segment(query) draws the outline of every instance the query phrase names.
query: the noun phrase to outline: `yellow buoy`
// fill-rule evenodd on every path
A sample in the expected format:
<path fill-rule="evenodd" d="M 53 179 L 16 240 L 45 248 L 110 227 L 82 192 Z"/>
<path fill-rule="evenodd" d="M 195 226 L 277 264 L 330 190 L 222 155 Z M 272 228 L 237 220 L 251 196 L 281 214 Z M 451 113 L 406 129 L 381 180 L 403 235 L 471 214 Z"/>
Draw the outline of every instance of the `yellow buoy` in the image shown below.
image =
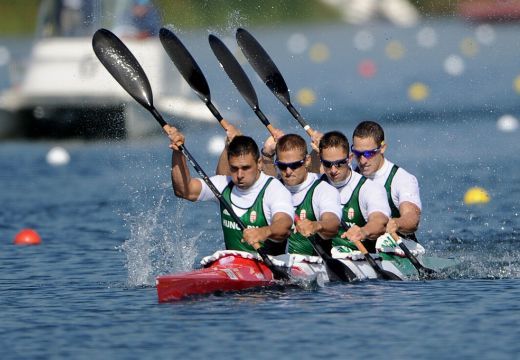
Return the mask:
<path fill-rule="evenodd" d="M 478 187 L 473 187 L 469 189 L 468 190 L 464 196 L 464 203 L 467 205 L 484 204 L 489 202 L 490 201 L 490 197 L 488 193 L 487 193 L 485 189 Z"/>
<path fill-rule="evenodd" d="M 316 97 L 314 92 L 312 89 L 308 88 L 302 88 L 297 94 L 297 101 L 303 106 L 311 106 L 316 101 Z"/>
<path fill-rule="evenodd" d="M 518 93 L 520 93 L 520 75 L 519 75 L 514 79 L 513 86 L 514 90 Z"/>
<path fill-rule="evenodd" d="M 328 60 L 330 56 L 330 52 L 329 48 L 326 44 L 322 43 L 318 43 L 314 45 L 313 45 L 309 51 L 309 56 L 311 60 L 312 61 L 316 63 L 320 63 L 324 62 Z"/>
<path fill-rule="evenodd" d="M 405 51 L 406 51 L 404 46 L 401 42 L 397 41 L 392 41 L 386 46 L 385 50 L 387 57 L 393 60 L 397 60 L 401 59 L 405 55 Z"/>
<path fill-rule="evenodd" d="M 416 82 L 411 85 L 408 90 L 408 94 L 409 98 L 413 101 L 422 101 L 426 99 L 429 95 L 429 89 L 425 84 L 418 82 Z"/>
<path fill-rule="evenodd" d="M 460 45 L 461 52 L 466 56 L 469 57 L 473 57 L 478 53 L 479 49 L 477 42 L 474 39 L 470 38 L 467 38 L 463 39 Z"/>

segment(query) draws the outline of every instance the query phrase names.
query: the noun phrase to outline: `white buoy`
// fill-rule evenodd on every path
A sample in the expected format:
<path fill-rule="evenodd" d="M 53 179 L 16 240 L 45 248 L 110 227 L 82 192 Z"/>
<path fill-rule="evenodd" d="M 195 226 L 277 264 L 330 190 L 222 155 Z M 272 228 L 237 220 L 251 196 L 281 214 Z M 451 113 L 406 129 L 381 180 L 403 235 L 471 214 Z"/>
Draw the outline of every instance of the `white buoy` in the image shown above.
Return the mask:
<path fill-rule="evenodd" d="M 420 46 L 426 48 L 433 48 L 437 43 L 437 34 L 435 30 L 433 28 L 429 27 L 424 27 L 417 33 L 416 38 L 419 45 Z"/>
<path fill-rule="evenodd" d="M 213 155 L 218 155 L 222 152 L 225 147 L 225 138 L 221 136 L 214 136 L 209 140 L 208 145 L 208 151 Z"/>
<path fill-rule="evenodd" d="M 519 122 L 518 119 L 513 116 L 509 114 L 507 114 L 500 117 L 497 122 L 497 126 L 498 130 L 505 132 L 513 132 L 517 130 L 519 126 Z"/>
<path fill-rule="evenodd" d="M 362 51 L 366 51 L 370 50 L 374 47 L 375 41 L 373 34 L 371 32 L 364 30 L 360 30 L 362 31 L 357 32 L 354 37 L 354 45 L 358 50 Z"/>
<path fill-rule="evenodd" d="M 495 31 L 491 25 L 487 24 L 483 24 L 478 26 L 475 32 L 476 37 L 478 41 L 482 44 L 486 45 L 490 45 L 494 42 L 496 37 L 495 35 Z"/>
<path fill-rule="evenodd" d="M 296 54 L 301 54 L 305 52 L 308 47 L 308 41 L 304 34 L 298 33 L 293 33 L 289 38 L 287 42 L 288 49 L 291 53 Z"/>
<path fill-rule="evenodd" d="M 53 166 L 62 166 L 68 164 L 70 160 L 70 156 L 68 152 L 63 148 L 59 146 L 56 146 L 51 149 L 47 154 L 46 159 L 47 163 Z"/>
<path fill-rule="evenodd" d="M 461 75 L 464 71 L 465 69 L 465 65 L 464 61 L 460 56 L 456 55 L 450 55 L 445 59 L 444 64 L 444 69 L 448 74 L 453 76 L 457 76 Z"/>

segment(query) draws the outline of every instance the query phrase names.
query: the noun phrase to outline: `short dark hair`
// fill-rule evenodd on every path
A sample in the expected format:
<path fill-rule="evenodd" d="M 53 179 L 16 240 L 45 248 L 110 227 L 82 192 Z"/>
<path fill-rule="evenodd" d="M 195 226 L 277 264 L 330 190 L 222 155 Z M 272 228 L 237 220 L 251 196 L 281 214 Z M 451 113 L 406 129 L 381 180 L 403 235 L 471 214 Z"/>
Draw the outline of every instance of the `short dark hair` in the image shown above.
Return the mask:
<path fill-rule="evenodd" d="M 236 157 L 250 154 L 254 156 L 255 161 L 258 161 L 260 156 L 259 149 L 255 141 L 249 136 L 240 135 L 234 137 L 232 141 L 229 143 L 227 151 L 228 159 L 231 157 Z"/>
<path fill-rule="evenodd" d="M 373 121 L 364 121 L 359 123 L 355 129 L 353 133 L 353 137 L 366 138 L 373 138 L 379 147 L 384 141 L 385 139 L 384 131 L 382 127 L 377 123 Z"/>
<path fill-rule="evenodd" d="M 287 134 L 278 139 L 276 146 L 276 150 L 277 156 L 280 151 L 284 151 L 297 150 L 301 152 L 303 156 L 307 155 L 307 145 L 304 139 L 300 135 L 294 134 Z"/>
<path fill-rule="evenodd" d="M 319 151 L 321 155 L 323 149 L 334 148 L 340 148 L 344 150 L 348 156 L 349 152 L 349 142 L 346 136 L 342 133 L 338 131 L 331 131 L 324 134 L 320 141 L 319 146 Z"/>

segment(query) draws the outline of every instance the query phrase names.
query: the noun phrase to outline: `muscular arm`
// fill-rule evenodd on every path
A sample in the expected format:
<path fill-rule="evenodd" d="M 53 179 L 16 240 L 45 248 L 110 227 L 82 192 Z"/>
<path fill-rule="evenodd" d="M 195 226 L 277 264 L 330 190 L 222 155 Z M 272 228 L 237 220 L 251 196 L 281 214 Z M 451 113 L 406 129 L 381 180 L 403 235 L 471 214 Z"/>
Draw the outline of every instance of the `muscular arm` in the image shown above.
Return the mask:
<path fill-rule="evenodd" d="M 391 219 L 387 226 L 387 231 L 391 233 L 397 231 L 404 234 L 409 234 L 417 231 L 419 225 L 420 219 L 421 211 L 418 206 L 410 202 L 406 201 L 401 203 L 399 207 L 400 217 Z"/>
<path fill-rule="evenodd" d="M 231 174 L 228 161 L 228 157 L 227 148 L 228 144 L 232 141 L 235 136 L 241 135 L 241 131 L 224 119 L 222 119 L 221 124 L 226 131 L 227 136 L 226 139 L 226 145 L 220 156 L 217 166 L 216 171 L 216 175 L 224 175 L 228 176 Z"/>
<path fill-rule="evenodd" d="M 321 220 L 315 221 L 311 221 L 307 219 L 302 220 L 296 223 L 296 230 L 301 234 L 306 237 L 310 236 L 317 233 L 324 239 L 329 239 L 335 236 L 338 232 L 340 221 L 336 214 L 331 212 L 327 212 L 322 215 Z"/>
<path fill-rule="evenodd" d="M 292 225 L 292 219 L 288 214 L 284 213 L 276 213 L 273 218 L 271 225 L 258 228 L 249 228 L 243 231 L 243 236 L 244 240 L 251 245 L 256 248 L 255 244 L 262 243 L 267 239 L 271 239 L 275 241 L 281 242 L 288 238 L 290 234 L 290 230 Z"/>
<path fill-rule="evenodd" d="M 384 234 L 386 229 L 386 225 L 388 221 L 388 217 L 384 214 L 380 212 L 376 211 L 369 215 L 367 223 L 362 227 L 360 227 L 357 225 L 352 226 L 352 227 L 340 237 L 347 238 L 352 241 L 361 241 L 367 239 L 372 240 L 376 240 L 380 235 Z"/>
<path fill-rule="evenodd" d="M 372 213 L 368 216 L 368 222 L 361 228 L 365 234 L 365 238 L 375 240 L 380 236 L 384 234 L 386 230 L 386 225 L 389 219 L 385 214 L 376 211 Z"/>
<path fill-rule="evenodd" d="M 228 145 L 226 145 L 219 158 L 219 159 L 216 170 L 216 175 L 224 175 L 228 176 L 231 174 L 228 161 L 227 146 Z"/>
<path fill-rule="evenodd" d="M 200 181 L 191 177 L 189 169 L 186 162 L 186 159 L 180 151 L 174 150 L 172 154 L 172 167 L 171 176 L 173 189 L 176 196 L 182 198 L 192 201 L 196 201 L 201 193 L 202 185 Z"/>

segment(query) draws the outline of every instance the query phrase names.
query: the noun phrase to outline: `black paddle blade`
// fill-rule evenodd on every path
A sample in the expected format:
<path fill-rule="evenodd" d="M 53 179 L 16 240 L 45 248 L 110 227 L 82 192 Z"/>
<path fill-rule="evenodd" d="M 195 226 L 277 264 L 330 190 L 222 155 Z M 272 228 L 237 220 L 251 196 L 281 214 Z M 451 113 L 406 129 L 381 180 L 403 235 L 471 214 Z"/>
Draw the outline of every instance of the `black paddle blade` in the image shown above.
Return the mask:
<path fill-rule="evenodd" d="M 418 260 L 411 252 L 405 244 L 402 241 L 398 243 L 400 248 L 402 249 L 409 260 L 410 260 L 413 265 L 417 270 L 421 278 L 431 279 L 435 277 L 436 271 L 432 269 L 424 267 Z"/>
<path fill-rule="evenodd" d="M 331 272 L 342 281 L 347 282 L 351 282 L 359 280 L 355 274 L 348 266 L 337 259 L 332 258 L 323 248 L 319 242 L 312 236 L 308 238 L 316 253 L 320 256 L 324 262 L 328 270 Z"/>
<path fill-rule="evenodd" d="M 274 279 L 279 280 L 289 281 L 290 280 L 290 276 L 288 268 L 283 267 L 276 265 L 273 264 L 273 263 L 267 254 L 262 248 L 258 248 L 257 251 L 266 265 L 271 271 L 273 274 Z"/>
<path fill-rule="evenodd" d="M 161 28 L 159 32 L 159 36 L 163 47 L 183 77 L 197 94 L 201 100 L 207 103 L 211 101 L 210 90 L 208 84 L 200 68 L 192 56 L 176 35 L 170 30 L 166 28 Z"/>
<path fill-rule="evenodd" d="M 238 28 L 236 32 L 236 37 L 238 44 L 248 61 L 262 80 L 280 101 L 287 107 L 290 103 L 290 98 L 287 85 L 280 72 L 268 54 L 260 44 L 249 32 L 242 28 Z"/>
<path fill-rule="evenodd" d="M 346 282 L 353 282 L 359 280 L 357 277 L 348 266 L 337 259 L 331 257 L 325 261 L 326 265 L 341 281 Z"/>
<path fill-rule="evenodd" d="M 148 110 L 152 112 L 153 106 L 153 97 L 151 87 L 146 74 L 137 60 L 134 56 L 118 37 L 108 30 L 104 29 L 98 29 L 93 36 L 92 45 L 95 53 L 99 60 L 108 71 L 121 86 L 139 103 Z"/>
<path fill-rule="evenodd" d="M 209 42 L 212 50 L 224 70 L 235 86 L 252 109 L 255 110 L 259 107 L 256 93 L 247 75 L 235 57 L 222 41 L 217 37 L 211 34 L 209 36 Z"/>

